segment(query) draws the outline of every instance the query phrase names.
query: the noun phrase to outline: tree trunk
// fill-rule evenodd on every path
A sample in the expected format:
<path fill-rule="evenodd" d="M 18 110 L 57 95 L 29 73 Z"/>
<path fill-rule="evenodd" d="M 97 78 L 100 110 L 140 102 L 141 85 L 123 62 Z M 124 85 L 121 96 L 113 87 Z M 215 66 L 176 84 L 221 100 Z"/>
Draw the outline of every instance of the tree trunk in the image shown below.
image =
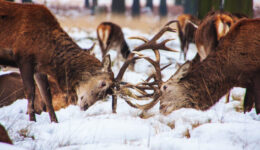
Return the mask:
<path fill-rule="evenodd" d="M 95 15 L 96 8 L 97 6 L 97 2 L 98 4 L 97 0 L 93 0 L 92 2 L 91 11 L 91 15 Z"/>
<path fill-rule="evenodd" d="M 167 5 L 166 0 L 160 0 L 160 5 L 159 10 L 160 16 L 167 16 Z"/>
<path fill-rule="evenodd" d="M 138 16 L 140 15 L 140 0 L 135 0 L 133 1 L 132 10 L 132 16 L 135 16 L 133 17 Z"/>
<path fill-rule="evenodd" d="M 89 2 L 89 0 L 85 0 L 84 5 L 85 8 L 89 8 L 90 7 Z"/>
<path fill-rule="evenodd" d="M 22 3 L 32 3 L 32 0 L 22 0 Z"/>
<path fill-rule="evenodd" d="M 198 3 L 198 17 L 199 19 L 203 19 L 207 14 L 209 11 L 214 10 L 219 10 L 220 8 L 220 4 L 221 0 L 199 0 Z"/>
<path fill-rule="evenodd" d="M 175 5 L 179 6 L 182 5 L 182 0 L 175 0 Z"/>
<path fill-rule="evenodd" d="M 125 12 L 125 0 L 112 0 L 112 12 L 114 13 L 121 14 Z"/>
<path fill-rule="evenodd" d="M 225 0 L 224 5 L 224 10 L 229 12 L 232 13 L 237 13 L 247 15 L 249 17 L 253 17 L 253 0 Z"/>
<path fill-rule="evenodd" d="M 193 15 L 194 16 L 198 16 L 198 0 L 184 0 L 184 4 L 183 5 L 184 9 L 184 13 Z"/>
<path fill-rule="evenodd" d="M 152 11 L 153 9 L 153 0 L 147 0 L 146 3 L 146 7 L 149 7 Z"/>

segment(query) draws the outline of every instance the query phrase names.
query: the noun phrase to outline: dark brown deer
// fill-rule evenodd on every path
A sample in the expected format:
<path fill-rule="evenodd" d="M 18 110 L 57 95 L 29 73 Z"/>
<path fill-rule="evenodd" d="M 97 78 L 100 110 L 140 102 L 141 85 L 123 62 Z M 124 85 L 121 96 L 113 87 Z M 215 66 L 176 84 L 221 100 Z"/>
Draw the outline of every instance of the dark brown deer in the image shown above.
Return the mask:
<path fill-rule="evenodd" d="M 110 49 L 115 49 L 117 52 L 117 58 L 118 60 L 122 60 L 122 57 L 125 61 L 130 53 L 130 51 L 128 45 L 125 40 L 124 35 L 120 26 L 114 23 L 110 22 L 102 22 L 97 28 L 97 35 L 98 39 L 102 54 L 102 58 L 103 57 L 107 54 Z"/>
<path fill-rule="evenodd" d="M 202 21 L 197 30 L 195 36 L 195 42 L 197 47 L 198 53 L 196 57 L 192 60 L 192 63 L 196 63 L 200 61 L 202 61 L 213 51 L 215 51 L 220 39 L 226 35 L 229 31 L 232 25 L 233 26 L 239 19 L 247 17 L 246 16 L 239 14 L 231 14 L 227 12 L 219 11 L 212 11 L 207 14 L 207 15 Z M 227 103 L 229 100 L 230 92 L 229 91 L 226 97 L 227 99 Z"/>
<path fill-rule="evenodd" d="M 47 109 L 50 115 L 51 121 L 58 122 L 52 105 L 52 98 L 47 78 L 47 75 L 53 78 L 63 92 L 72 95 L 77 94 L 79 104 L 81 109 L 85 110 L 97 100 L 102 98 L 112 83 L 113 77 L 110 67 L 110 61 L 109 57 L 105 57 L 103 63 L 80 48 L 68 35 L 60 26 L 56 19 L 44 5 L 26 4 L 20 4 L 8 2 L 0 0 L 0 53 L 1 51 L 0 61 L 1 65 L 18 67 L 20 71 L 25 91 L 26 96 L 28 100 L 28 111 L 30 118 L 30 120 L 35 121 L 34 101 L 35 97 L 35 83 L 36 83 L 43 99 L 45 100 Z"/>
<path fill-rule="evenodd" d="M 164 114 L 168 114 L 173 111 L 182 108 L 194 108 L 202 110 L 206 110 L 216 103 L 221 97 L 229 91 L 232 87 L 237 86 L 245 87 L 253 89 L 252 92 L 256 105 L 255 105 L 257 113 L 260 113 L 260 107 L 259 86 L 260 78 L 259 80 L 260 70 L 260 19 L 242 19 L 231 28 L 227 35 L 220 39 L 219 43 L 215 51 L 210 53 L 208 57 L 203 62 L 194 64 L 190 68 L 190 62 L 185 63 L 172 77 L 161 86 L 162 95 L 159 99 L 160 101 L 160 112 Z"/>
<path fill-rule="evenodd" d="M 0 142 L 8 143 L 9 144 L 13 144 L 7 132 L 4 127 L 0 124 Z"/>
<path fill-rule="evenodd" d="M 186 56 L 189 48 L 189 43 L 195 43 L 195 33 L 199 24 L 200 24 L 200 20 L 197 18 L 189 14 L 183 14 L 178 16 L 177 20 L 170 21 L 167 25 L 169 25 L 176 22 L 177 23 L 178 33 L 179 38 L 181 43 L 180 43 L 181 48 L 180 59 L 183 53 L 184 56 L 184 60 L 186 60 Z"/>

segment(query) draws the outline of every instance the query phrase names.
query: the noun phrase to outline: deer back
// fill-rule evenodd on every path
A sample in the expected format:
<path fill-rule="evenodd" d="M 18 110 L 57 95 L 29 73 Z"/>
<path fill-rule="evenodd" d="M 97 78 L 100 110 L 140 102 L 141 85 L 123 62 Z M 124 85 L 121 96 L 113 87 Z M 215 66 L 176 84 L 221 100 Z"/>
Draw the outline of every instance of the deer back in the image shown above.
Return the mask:
<path fill-rule="evenodd" d="M 97 35 L 100 46 L 101 48 L 103 58 L 111 48 L 117 50 L 117 52 L 122 54 L 123 58 L 125 58 L 126 59 L 130 52 L 127 44 L 124 38 L 124 36 L 122 30 L 120 26 L 114 23 L 110 22 L 102 22 L 97 28 Z"/>

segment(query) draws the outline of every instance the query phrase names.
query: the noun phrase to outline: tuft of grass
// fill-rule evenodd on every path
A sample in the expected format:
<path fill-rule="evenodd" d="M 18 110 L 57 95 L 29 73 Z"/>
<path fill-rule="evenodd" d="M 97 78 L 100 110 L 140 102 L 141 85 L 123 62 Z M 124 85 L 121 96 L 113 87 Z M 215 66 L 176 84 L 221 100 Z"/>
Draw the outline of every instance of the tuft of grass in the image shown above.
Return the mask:
<path fill-rule="evenodd" d="M 18 132 L 21 137 L 26 138 L 32 138 L 30 139 L 35 140 L 35 137 L 34 136 L 30 136 L 29 133 L 29 132 L 28 128 L 24 128 L 18 131 Z"/>
<path fill-rule="evenodd" d="M 167 124 L 171 129 L 174 129 L 175 127 L 175 122 L 171 122 Z"/>
<path fill-rule="evenodd" d="M 184 133 L 184 135 L 186 138 L 190 138 L 191 134 L 190 136 L 190 132 L 188 128 Z"/>

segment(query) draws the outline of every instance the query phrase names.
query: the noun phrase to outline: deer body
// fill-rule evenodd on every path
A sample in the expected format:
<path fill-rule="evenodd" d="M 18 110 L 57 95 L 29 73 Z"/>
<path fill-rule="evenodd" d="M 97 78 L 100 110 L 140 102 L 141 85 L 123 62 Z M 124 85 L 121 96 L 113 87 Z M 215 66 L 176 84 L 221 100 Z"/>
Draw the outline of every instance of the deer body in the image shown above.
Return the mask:
<path fill-rule="evenodd" d="M 167 81 L 163 84 L 161 89 L 163 94 L 160 98 L 160 110 L 162 114 L 167 114 L 174 110 L 182 108 L 194 108 L 204 110 L 208 109 L 213 105 L 234 86 L 248 87 L 254 83 L 258 82 L 258 71 L 260 71 L 260 23 L 260 19 L 243 19 L 232 27 L 226 36 L 221 39 L 215 52 L 210 53 L 208 57 L 203 62 L 194 64 L 191 68 L 189 62 L 185 64 Z M 250 86 L 257 91 L 259 93 L 256 86 Z M 256 91 L 253 95 L 257 96 Z"/>
<path fill-rule="evenodd" d="M 181 50 L 184 55 L 184 60 L 186 60 L 186 55 L 189 48 L 189 43 L 194 43 L 195 41 L 195 33 L 197 29 L 197 27 L 200 23 L 200 20 L 197 18 L 191 15 L 187 14 L 183 14 L 179 16 L 178 16 L 177 20 L 178 20 L 177 26 L 179 35 L 178 33 L 178 35 L 181 43 Z"/>
<path fill-rule="evenodd" d="M 103 22 L 97 27 L 97 31 L 98 39 L 101 49 L 103 58 L 111 48 L 112 49 L 118 50 L 117 51 L 119 57 L 121 53 L 122 58 L 126 59 L 130 53 L 129 47 L 128 46 L 124 38 L 124 35 L 121 29 L 121 27 L 111 22 Z"/>
<path fill-rule="evenodd" d="M 110 80 L 111 74 L 107 72 L 107 66 L 105 66 L 96 58 L 80 48 L 62 29 L 54 16 L 50 12 L 48 9 L 41 5 L 27 4 L 19 4 L 7 2 L 1 0 L 0 3 L 0 50 L 3 51 L 7 50 L 11 55 L 4 65 L 9 65 L 16 64 L 20 71 L 24 86 L 26 95 L 28 99 L 28 111 L 30 116 L 30 120 L 35 120 L 33 104 L 34 105 L 35 92 L 34 77 L 42 97 L 46 102 L 47 107 L 49 111 L 51 120 L 57 122 L 51 101 L 52 98 L 49 89 L 47 75 L 52 77 L 56 82 L 64 93 L 77 93 L 82 110 L 86 105 L 90 106 L 93 102 L 86 104 L 87 99 L 93 101 L 97 99 L 96 94 L 97 91 L 92 91 L 89 89 L 82 90 L 82 87 L 86 87 L 89 81 L 94 80 L 96 76 L 106 76 L 101 82 L 105 82 L 105 86 L 100 87 L 100 91 L 106 90 L 112 81 Z M 96 86 L 100 86 L 100 81 L 95 81 L 97 82 Z M 80 88 L 82 92 L 78 92 Z M 93 94 L 88 94 L 92 92 Z"/>
<path fill-rule="evenodd" d="M 209 55 L 211 51 L 215 51 L 215 49 L 217 46 L 220 39 L 226 35 L 229 31 L 232 25 L 234 25 L 240 18 L 226 12 L 222 12 L 216 11 L 218 12 L 210 12 L 203 20 L 196 31 L 195 36 L 195 42 L 197 47 L 198 53 L 200 57 L 200 61 L 202 61 Z"/>

